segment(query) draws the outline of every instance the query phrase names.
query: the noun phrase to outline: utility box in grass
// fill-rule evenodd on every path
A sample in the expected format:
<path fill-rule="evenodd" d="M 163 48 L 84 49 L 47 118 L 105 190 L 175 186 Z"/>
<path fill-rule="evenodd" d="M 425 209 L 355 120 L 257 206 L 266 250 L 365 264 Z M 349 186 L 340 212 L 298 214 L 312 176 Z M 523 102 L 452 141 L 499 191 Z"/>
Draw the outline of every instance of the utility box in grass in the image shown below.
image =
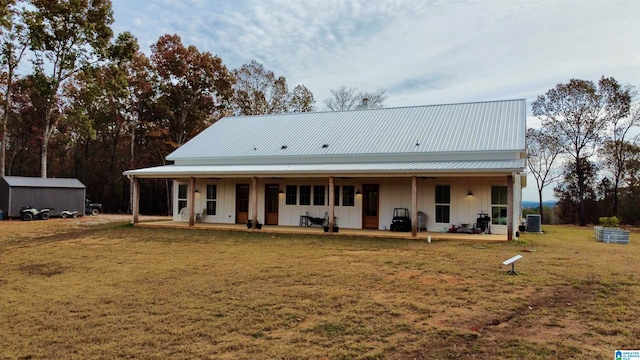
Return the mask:
<path fill-rule="evenodd" d="M 594 226 L 595 237 L 601 242 L 610 243 L 625 244 L 629 244 L 629 231 L 617 228 L 607 228 L 600 226 Z"/>

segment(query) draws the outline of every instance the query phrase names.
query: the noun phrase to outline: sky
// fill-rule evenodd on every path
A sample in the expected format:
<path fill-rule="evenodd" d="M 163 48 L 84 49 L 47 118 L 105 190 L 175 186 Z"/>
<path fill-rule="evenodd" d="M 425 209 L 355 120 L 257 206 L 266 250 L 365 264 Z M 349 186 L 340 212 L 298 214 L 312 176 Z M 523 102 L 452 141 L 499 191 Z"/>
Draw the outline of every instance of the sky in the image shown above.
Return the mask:
<path fill-rule="evenodd" d="M 142 51 L 149 54 L 151 45 L 163 34 L 178 34 L 186 46 L 191 45 L 218 56 L 231 70 L 255 59 L 278 76 L 285 76 L 290 90 L 301 83 L 314 93 L 317 110 L 324 110 L 322 100 L 331 96 L 330 90 L 343 85 L 370 92 L 384 87 L 388 96 L 385 106 L 392 107 L 512 99 L 526 99 L 529 106 L 528 127 L 540 127 L 540 121 L 530 115 L 530 102 L 558 84 L 574 79 L 597 81 L 603 76 L 614 77 L 621 83 L 640 87 L 640 0 L 488 0 L 476 1 L 454 0 L 219 0 L 112 0 L 115 20 L 114 33 L 128 31 L 138 38 Z M 523 200 L 537 200 L 535 180 L 529 175 L 528 186 L 523 192 Z M 544 192 L 545 199 L 552 199 L 552 186 Z"/>

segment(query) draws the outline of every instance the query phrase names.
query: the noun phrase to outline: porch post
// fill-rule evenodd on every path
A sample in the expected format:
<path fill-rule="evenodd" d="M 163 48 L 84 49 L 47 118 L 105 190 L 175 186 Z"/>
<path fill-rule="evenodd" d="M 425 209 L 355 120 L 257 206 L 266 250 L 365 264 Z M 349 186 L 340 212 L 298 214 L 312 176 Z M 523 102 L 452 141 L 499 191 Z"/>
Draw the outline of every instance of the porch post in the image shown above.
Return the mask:
<path fill-rule="evenodd" d="M 333 233 L 334 221 L 334 217 L 335 211 L 334 207 L 335 205 L 334 200 L 335 196 L 334 181 L 334 177 L 330 175 L 329 180 L 329 202 L 328 227 L 329 227 L 328 231 L 329 233 Z"/>
<path fill-rule="evenodd" d="M 139 181 L 138 177 L 133 176 L 132 179 L 131 183 L 132 189 L 132 209 L 133 221 L 132 219 L 133 224 L 137 224 L 139 221 Z"/>
<path fill-rule="evenodd" d="M 508 175 L 507 178 L 507 227 L 508 225 L 507 234 L 507 240 L 512 242 L 513 238 L 513 218 L 514 214 L 513 209 L 513 175 Z"/>
<path fill-rule="evenodd" d="M 251 229 L 255 230 L 257 225 L 258 211 L 258 194 L 257 177 L 252 177 L 251 199 L 252 209 L 252 225 Z"/>
<path fill-rule="evenodd" d="M 195 225 L 195 178 L 191 177 L 189 181 L 188 197 L 189 217 L 189 226 L 191 227 Z"/>
<path fill-rule="evenodd" d="M 417 235 L 417 214 L 418 210 L 417 209 L 417 176 L 413 176 L 412 179 L 412 212 L 411 216 L 412 222 L 411 221 L 412 231 L 412 237 L 416 237 Z"/>

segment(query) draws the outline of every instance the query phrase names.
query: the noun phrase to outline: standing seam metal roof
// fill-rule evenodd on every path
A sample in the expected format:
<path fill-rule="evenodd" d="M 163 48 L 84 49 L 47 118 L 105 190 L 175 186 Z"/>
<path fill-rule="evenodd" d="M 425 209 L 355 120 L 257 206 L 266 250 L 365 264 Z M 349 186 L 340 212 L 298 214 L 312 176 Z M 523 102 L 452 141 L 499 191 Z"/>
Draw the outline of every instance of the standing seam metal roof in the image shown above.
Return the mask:
<path fill-rule="evenodd" d="M 85 185 L 77 179 L 69 178 L 50 178 L 30 177 L 10 176 L 6 176 L 2 178 L 9 186 L 16 187 L 34 187 L 65 188 L 85 188 Z"/>
<path fill-rule="evenodd" d="M 296 113 L 256 116 L 224 117 L 169 155 L 166 159 L 177 161 L 197 158 L 222 159 L 256 157 L 346 155 L 492 151 L 514 150 L 525 151 L 526 103 L 524 99 L 514 100 L 408 107 L 325 112 Z"/>

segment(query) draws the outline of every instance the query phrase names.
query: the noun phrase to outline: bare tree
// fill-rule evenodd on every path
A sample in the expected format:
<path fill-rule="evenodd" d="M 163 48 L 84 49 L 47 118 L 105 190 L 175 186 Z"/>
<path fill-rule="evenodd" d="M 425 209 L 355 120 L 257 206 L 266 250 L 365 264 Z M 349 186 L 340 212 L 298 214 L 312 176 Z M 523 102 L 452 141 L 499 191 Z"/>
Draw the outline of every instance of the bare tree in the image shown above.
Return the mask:
<path fill-rule="evenodd" d="M 365 92 L 359 91 L 354 87 L 348 88 L 344 85 L 336 89 L 331 89 L 332 96 L 323 100 L 325 107 L 329 110 L 334 111 L 351 110 L 357 108 L 366 98 L 366 108 L 379 108 L 384 107 L 384 103 L 387 99 L 386 90 L 381 88 L 373 92 Z"/>
<path fill-rule="evenodd" d="M 529 128 L 526 133 L 527 153 L 527 161 L 528 167 L 536 181 L 539 201 L 539 213 L 541 217 L 541 223 L 543 220 L 543 200 L 542 193 L 544 188 L 562 177 L 562 171 L 555 166 L 556 160 L 562 152 L 562 148 L 555 142 L 553 137 L 548 134 L 544 129 L 539 129 Z"/>
<path fill-rule="evenodd" d="M 377 90 L 372 92 L 360 92 L 358 96 L 361 99 L 367 99 L 367 108 L 380 108 L 384 107 L 385 102 L 388 97 L 386 94 L 386 89 L 381 88 Z"/>

